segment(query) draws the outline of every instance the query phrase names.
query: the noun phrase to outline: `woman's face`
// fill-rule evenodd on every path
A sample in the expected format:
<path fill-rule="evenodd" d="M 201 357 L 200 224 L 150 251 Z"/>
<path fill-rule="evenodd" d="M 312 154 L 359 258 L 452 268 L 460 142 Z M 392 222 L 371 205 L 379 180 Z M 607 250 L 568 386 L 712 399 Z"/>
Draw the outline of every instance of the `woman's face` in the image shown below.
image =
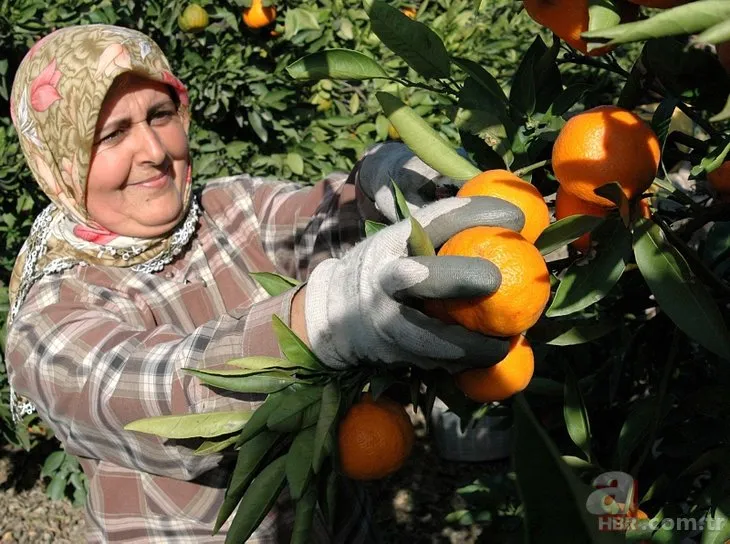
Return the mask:
<path fill-rule="evenodd" d="M 161 236 L 176 226 L 185 212 L 184 198 L 188 167 L 188 139 L 167 85 L 132 74 L 124 74 L 117 79 L 105 98 L 97 123 L 86 190 L 87 209 L 92 219 L 110 231 L 119 235 L 148 238 Z"/>

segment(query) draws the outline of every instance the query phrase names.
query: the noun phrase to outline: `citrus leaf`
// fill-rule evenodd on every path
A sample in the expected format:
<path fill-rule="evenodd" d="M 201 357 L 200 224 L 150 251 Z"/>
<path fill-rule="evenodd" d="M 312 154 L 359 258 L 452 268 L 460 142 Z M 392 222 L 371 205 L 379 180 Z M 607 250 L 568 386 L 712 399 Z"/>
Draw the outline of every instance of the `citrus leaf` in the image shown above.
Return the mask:
<path fill-rule="evenodd" d="M 636 221 L 634 233 L 634 249 L 637 265 L 655 297 L 659 306 L 683 332 L 709 350 L 726 359 L 730 359 L 730 340 L 727 327 L 714 299 L 705 286 L 695 277 L 685 259 L 666 239 L 660 227 L 651 221 L 642 218 Z"/>
<path fill-rule="evenodd" d="M 269 429 L 284 433 L 291 433 L 316 425 L 319 416 L 319 412 L 322 404 L 318 401 L 306 407 L 301 411 L 291 415 L 286 418 L 268 425 Z"/>
<path fill-rule="evenodd" d="M 366 237 L 372 236 L 387 226 L 386 224 L 381 223 L 370 220 L 365 220 L 365 233 Z"/>
<path fill-rule="evenodd" d="M 258 371 L 258 373 L 252 375 L 236 376 L 214 375 L 202 371 L 191 369 L 185 369 L 185 372 L 194 375 L 202 382 L 207 385 L 230 391 L 248 393 L 274 393 L 281 390 L 294 383 L 298 383 L 298 380 L 285 371 L 278 371 L 276 370 L 268 372 Z"/>
<path fill-rule="evenodd" d="M 625 542 L 621 533 L 599 532 L 597 518 L 588 512 L 586 504 L 593 489 L 581 481 L 561 457 L 556 447 L 546 432 L 538 423 L 522 393 L 514 397 L 515 438 L 513 458 L 519 493 L 522 499 L 526 529 L 525 543 L 538 544 L 549 542 L 590 542 L 596 544 L 604 544 Z"/>
<path fill-rule="evenodd" d="M 315 473 L 319 473 L 321 467 L 325 456 L 325 451 L 324 447 L 325 443 L 339 412 L 341 400 L 341 392 L 337 383 L 333 381 L 325 385 L 322 391 L 321 402 L 321 407 L 317 423 L 312 456 L 312 467 Z"/>
<path fill-rule="evenodd" d="M 426 232 L 419 222 L 414 218 L 410 216 L 411 232 L 408 238 L 409 255 L 420 256 L 431 256 L 436 255 L 436 253 L 432 243 Z"/>
<path fill-rule="evenodd" d="M 626 261 L 631 251 L 631 237 L 629 232 L 620 221 L 611 221 L 605 223 L 602 228 L 597 231 L 596 236 L 599 244 L 594 258 L 585 265 L 580 260 L 569 267 L 559 285 L 552 303 L 546 313 L 547 317 L 552 317 L 568 315 L 584 309 L 605 297 L 618 281 L 625 270 Z"/>
<path fill-rule="evenodd" d="M 233 470 L 229 484 L 226 490 L 224 500 L 218 512 L 213 534 L 215 534 L 226 521 L 239 503 L 248 486 L 264 465 L 270 453 L 282 437 L 276 432 L 264 431 L 245 443 L 238 451 L 236 464 Z"/>
<path fill-rule="evenodd" d="M 319 502 L 328 525 L 331 532 L 335 524 L 337 511 L 337 503 L 339 492 L 338 472 L 334 469 L 330 469 L 325 479 L 322 480 L 323 485 L 319 491 Z"/>
<path fill-rule="evenodd" d="M 618 182 L 609 182 L 611 183 L 604 184 L 593 190 L 595 194 L 609 200 L 615 204 L 619 211 L 620 216 L 624 222 L 625 226 L 629 224 L 629 202 L 621 186 Z"/>
<path fill-rule="evenodd" d="M 576 377 L 570 366 L 566 364 L 566 379 L 564 387 L 564 400 L 563 413 L 568 433 L 574 443 L 583 451 L 586 456 L 586 460 L 590 463 L 592 457 L 590 444 L 591 436 L 590 426 L 583 397 Z"/>
<path fill-rule="evenodd" d="M 508 100 L 503 90 L 493 75 L 476 62 L 468 59 L 455 57 L 451 60 L 468 74 L 487 94 L 490 98 L 490 105 L 498 111 L 505 112 Z"/>
<path fill-rule="evenodd" d="M 232 411 L 228 412 L 218 412 L 195 414 L 158 416 L 140 419 L 123 426 L 125 430 L 134 431 L 157 435 L 165 438 L 180 439 L 198 437 L 209 438 L 232 433 L 242 429 L 252 416 L 252 411 Z"/>
<path fill-rule="evenodd" d="M 282 393 L 269 395 L 267 398 L 254 412 L 249 421 L 243 428 L 235 445 L 239 447 L 266 429 L 266 425 L 269 415 L 275 411 L 287 396 Z"/>
<path fill-rule="evenodd" d="M 343 80 L 362 80 L 374 78 L 388 78 L 387 74 L 376 60 L 356 51 L 345 49 L 332 49 L 305 55 L 285 68 L 292 78 L 300 80 L 338 79 Z"/>
<path fill-rule="evenodd" d="M 579 214 L 567 217 L 555 222 L 550 225 L 543 231 L 535 242 L 535 245 L 542 255 L 546 255 L 558 249 L 579 238 L 586 233 L 590 232 L 604 222 L 605 218 Z"/>
<path fill-rule="evenodd" d="M 318 386 L 311 386 L 309 387 L 304 387 L 298 391 L 286 395 L 286 401 L 281 404 L 278 409 L 270 414 L 267 420 L 267 425 L 270 427 L 279 423 L 294 415 L 298 414 L 311 405 L 319 401 L 322 396 L 323 388 Z"/>
<path fill-rule="evenodd" d="M 226 537 L 226 544 L 236 544 L 246 542 L 273 506 L 277 498 L 283 489 L 286 479 L 285 471 L 286 455 L 278 458 L 261 471 L 255 478 L 244 494 L 240 502 L 242 507 L 238 508 Z"/>
<path fill-rule="evenodd" d="M 384 44 L 401 58 L 419 74 L 427 79 L 449 78 L 451 74 L 449 56 L 445 47 L 439 36 L 427 26 L 417 21 L 412 20 L 395 8 L 390 6 L 382 0 L 364 0 L 364 7 L 370 19 L 371 29 Z"/>
<path fill-rule="evenodd" d="M 294 522 L 290 544 L 307 544 L 311 542 L 311 529 L 317 501 L 317 491 L 315 485 L 309 485 L 300 499 L 296 502 Z"/>
<path fill-rule="evenodd" d="M 299 366 L 312 370 L 322 370 L 324 368 L 314 353 L 309 348 L 277 315 L 272 315 L 272 326 L 277 337 L 280 348 L 286 358 Z"/>
<path fill-rule="evenodd" d="M 691 171 L 692 176 L 696 176 L 703 172 L 703 171 L 710 172 L 720 167 L 730 153 L 730 138 L 718 146 L 711 149 L 709 154 L 702 159 L 699 165 L 694 166 Z"/>
<path fill-rule="evenodd" d="M 250 272 L 249 275 L 260 284 L 263 289 L 271 296 L 276 296 L 300 284 L 301 282 L 293 278 L 270 272 Z"/>
<path fill-rule="evenodd" d="M 274 357 L 260 356 L 252 356 L 243 358 L 229 360 L 225 364 L 248 370 L 256 370 L 285 369 L 300 368 L 294 363 L 288 360 Z"/>
<path fill-rule="evenodd" d="M 585 83 L 576 83 L 578 84 L 569 85 L 557 95 L 550 108 L 548 113 L 554 116 L 562 116 L 567 112 L 578 102 L 582 99 L 585 94 L 591 90 L 591 86 Z"/>
<path fill-rule="evenodd" d="M 299 432 L 294 439 L 290 447 L 287 457 L 286 472 L 288 484 L 292 500 L 298 501 L 302 496 L 309 482 L 312 471 L 312 462 L 315 434 L 315 427 L 309 427 Z"/>
<path fill-rule="evenodd" d="M 724 497 L 707 512 L 705 522 L 705 527 L 700 544 L 725 544 L 730 538 L 730 498 Z"/>
<path fill-rule="evenodd" d="M 708 28 L 703 32 L 696 36 L 697 43 L 703 43 L 718 44 L 730 40 L 730 20 L 725 20 Z"/>
<path fill-rule="evenodd" d="M 546 319 L 539 322 L 530 329 L 527 335 L 529 340 L 534 342 L 557 346 L 577 345 L 589 342 L 606 335 L 617 327 L 617 323 L 611 319 L 606 319 L 594 322 L 583 320 L 560 321 L 553 319 Z"/>
<path fill-rule="evenodd" d="M 610 28 L 584 32 L 581 36 L 585 39 L 593 39 L 600 38 L 610 40 L 609 43 L 613 45 L 674 35 L 695 34 L 730 18 L 730 3 L 725 0 L 699 0 L 687 4 L 664 10 L 656 15 L 644 20 L 623 24 Z"/>
<path fill-rule="evenodd" d="M 621 16 L 615 2 L 611 0 L 589 0 L 588 6 L 589 21 L 588 30 L 600 30 L 614 27 L 620 23 Z M 603 46 L 599 44 L 589 42 L 587 45 L 587 51 L 590 52 Z"/>
<path fill-rule="evenodd" d="M 411 216 L 410 210 L 408 206 L 407 201 L 401 190 L 398 186 L 396 182 L 390 177 L 390 181 L 392 185 L 396 204 L 396 211 L 398 215 L 398 219 L 401 220 L 407 218 Z"/>
<path fill-rule="evenodd" d="M 219 441 L 205 441 L 194 451 L 194 455 L 207 455 L 219 452 L 236 443 L 239 436 L 235 435 Z"/>
<path fill-rule="evenodd" d="M 420 159 L 443 175 L 456 180 L 468 180 L 480 173 L 479 169 L 457 153 L 430 125 L 397 97 L 389 93 L 383 91 L 376 93 L 377 98 L 387 117 L 399 133 L 403 141 Z"/>
<path fill-rule="evenodd" d="M 620 470 L 627 470 L 630 462 L 631 456 L 635 449 L 645 440 L 646 434 L 656 416 L 656 397 L 651 397 L 637 400 L 623 424 L 619 433 L 617 448 L 618 461 Z"/>

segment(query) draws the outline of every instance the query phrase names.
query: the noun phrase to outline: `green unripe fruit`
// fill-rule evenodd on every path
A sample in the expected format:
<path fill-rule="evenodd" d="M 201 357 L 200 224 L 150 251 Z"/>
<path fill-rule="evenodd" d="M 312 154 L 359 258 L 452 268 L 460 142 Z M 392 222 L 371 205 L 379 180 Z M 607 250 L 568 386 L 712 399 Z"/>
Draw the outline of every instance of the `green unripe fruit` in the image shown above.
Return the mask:
<path fill-rule="evenodd" d="M 208 26 L 209 20 L 207 12 L 199 4 L 190 4 L 185 9 L 178 19 L 179 27 L 186 32 L 199 32 L 203 30 Z"/>

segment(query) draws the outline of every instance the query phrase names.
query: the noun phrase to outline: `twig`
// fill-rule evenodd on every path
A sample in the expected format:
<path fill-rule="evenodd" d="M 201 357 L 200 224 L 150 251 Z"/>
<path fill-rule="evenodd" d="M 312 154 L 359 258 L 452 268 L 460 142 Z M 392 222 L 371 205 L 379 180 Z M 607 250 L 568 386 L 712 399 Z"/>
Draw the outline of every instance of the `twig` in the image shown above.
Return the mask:
<path fill-rule="evenodd" d="M 578 56 L 571 52 L 561 59 L 557 60 L 558 64 L 573 63 L 571 64 L 584 65 L 599 68 L 618 74 L 625 78 L 629 77 L 630 73 L 618 65 L 614 65 L 606 63 L 591 57 Z"/>
<path fill-rule="evenodd" d="M 524 167 L 514 171 L 513 174 L 519 177 L 521 177 L 535 170 L 551 164 L 551 160 L 543 160 Z"/>
<path fill-rule="evenodd" d="M 708 223 L 717 220 L 730 217 L 730 203 L 720 203 L 707 208 L 703 208 L 701 213 L 688 221 L 675 231 L 672 232 L 685 241 L 696 231 Z"/>

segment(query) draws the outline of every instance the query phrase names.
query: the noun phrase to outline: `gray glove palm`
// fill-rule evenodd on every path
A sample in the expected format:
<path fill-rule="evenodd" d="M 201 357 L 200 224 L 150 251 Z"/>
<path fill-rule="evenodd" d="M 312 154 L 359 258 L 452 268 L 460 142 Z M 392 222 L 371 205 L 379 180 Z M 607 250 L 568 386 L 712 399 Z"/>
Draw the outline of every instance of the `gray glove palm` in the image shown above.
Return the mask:
<path fill-rule="evenodd" d="M 412 364 L 427 369 L 442 367 L 452 372 L 478 366 L 488 366 L 497 362 L 507 354 L 507 340 L 488 337 L 427 316 L 406 304 L 412 298 L 449 298 L 486 295 L 496 291 L 501 281 L 499 270 L 487 260 L 470 257 L 408 257 L 408 240 L 411 230 L 410 221 L 406 220 L 385 228 L 358 244 L 340 259 L 327 259 L 314 268 L 307 283 L 305 313 L 308 335 L 313 351 L 327 365 L 334 368 L 343 368 L 367 362 Z M 446 198 L 416 210 L 413 214 L 437 247 L 459 231 L 478 225 L 501 226 L 520 231 L 524 221 L 521 210 L 503 200 L 487 197 L 470 198 Z"/>
<path fill-rule="evenodd" d="M 454 180 L 441 174 L 422 161 L 405 144 L 398 142 L 375 145 L 364 155 L 356 172 L 356 182 L 362 191 L 375 205 L 378 211 L 393 224 L 398 220 L 394 195 L 391 180 L 395 182 L 401 190 L 412 212 L 433 199 L 436 187 L 448 184 L 455 184 Z"/>

